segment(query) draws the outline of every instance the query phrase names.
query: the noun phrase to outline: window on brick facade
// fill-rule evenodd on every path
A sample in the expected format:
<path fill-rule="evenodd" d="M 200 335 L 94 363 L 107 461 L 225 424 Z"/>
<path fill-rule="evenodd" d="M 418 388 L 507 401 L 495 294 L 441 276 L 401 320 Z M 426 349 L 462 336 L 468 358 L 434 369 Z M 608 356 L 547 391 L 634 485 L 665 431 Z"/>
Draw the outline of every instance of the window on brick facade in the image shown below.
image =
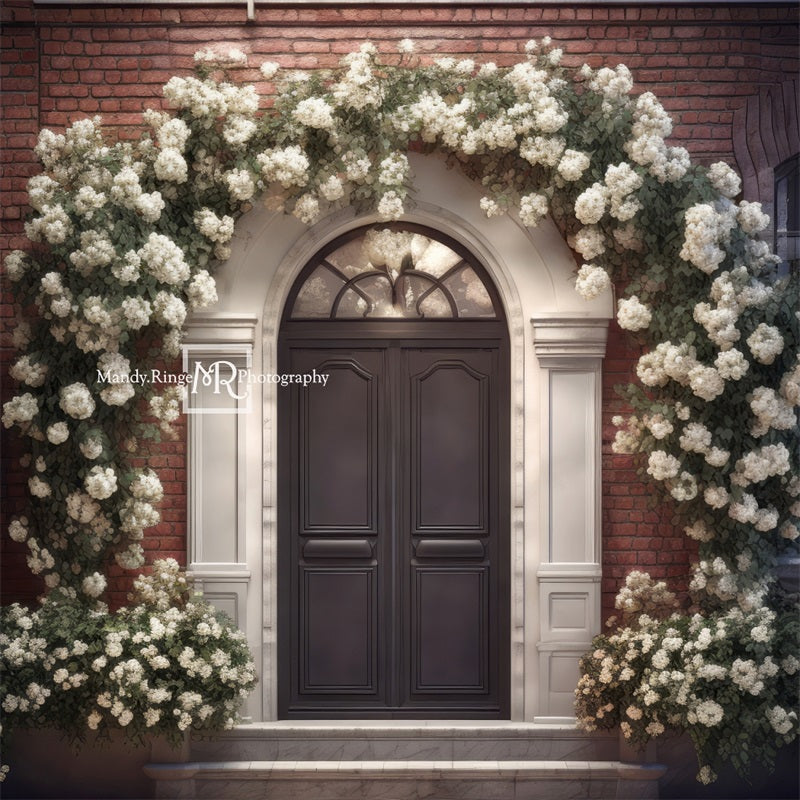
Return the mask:
<path fill-rule="evenodd" d="M 775 252 L 782 259 L 778 269 L 781 276 L 800 271 L 800 152 L 785 161 L 775 169 L 774 177 L 775 199 Z"/>

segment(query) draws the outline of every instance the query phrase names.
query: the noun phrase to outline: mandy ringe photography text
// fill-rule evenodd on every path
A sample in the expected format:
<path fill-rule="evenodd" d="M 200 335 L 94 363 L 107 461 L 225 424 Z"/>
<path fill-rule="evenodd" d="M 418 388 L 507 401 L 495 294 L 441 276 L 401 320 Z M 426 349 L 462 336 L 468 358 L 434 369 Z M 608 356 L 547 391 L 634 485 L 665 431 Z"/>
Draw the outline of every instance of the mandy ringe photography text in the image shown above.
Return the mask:
<path fill-rule="evenodd" d="M 97 368 L 97 381 L 101 383 L 122 383 L 191 386 L 191 393 L 195 393 L 200 386 L 209 387 L 213 386 L 213 393 L 218 394 L 224 389 L 233 399 L 243 399 L 247 394 L 247 386 L 254 385 L 274 384 L 283 387 L 294 385 L 305 387 L 316 385 L 326 386 L 329 376 L 314 369 L 309 373 L 255 373 L 249 368 L 243 368 L 227 360 L 216 360 L 205 366 L 198 360 L 193 363 L 193 371 L 174 372 L 155 368 L 145 371 L 136 369 L 128 374 L 121 374 L 111 370 L 103 371 Z"/>

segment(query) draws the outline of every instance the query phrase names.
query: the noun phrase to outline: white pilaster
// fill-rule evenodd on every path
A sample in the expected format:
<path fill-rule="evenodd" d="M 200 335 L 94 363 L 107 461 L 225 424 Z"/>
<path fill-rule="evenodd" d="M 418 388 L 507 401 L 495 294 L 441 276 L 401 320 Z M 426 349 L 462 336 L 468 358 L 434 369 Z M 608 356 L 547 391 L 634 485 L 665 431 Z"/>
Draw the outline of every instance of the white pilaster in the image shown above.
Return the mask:
<path fill-rule="evenodd" d="M 536 720 L 565 721 L 573 717 L 573 690 L 578 678 L 578 660 L 600 628 L 601 532 L 601 422 L 602 360 L 605 354 L 608 319 L 577 315 L 542 314 L 532 319 L 534 349 L 541 371 L 541 492 L 546 501 L 541 507 L 540 530 L 542 559 L 537 572 L 540 632 L 539 643 L 540 715 Z"/>

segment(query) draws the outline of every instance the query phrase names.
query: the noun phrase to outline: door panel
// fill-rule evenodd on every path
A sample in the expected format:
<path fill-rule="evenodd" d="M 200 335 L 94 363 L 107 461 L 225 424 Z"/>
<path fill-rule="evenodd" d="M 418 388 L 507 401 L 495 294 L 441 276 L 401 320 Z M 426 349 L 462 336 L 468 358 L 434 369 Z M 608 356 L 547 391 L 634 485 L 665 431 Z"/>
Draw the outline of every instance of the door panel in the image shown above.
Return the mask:
<path fill-rule="evenodd" d="M 376 599 L 374 566 L 359 570 L 314 568 L 306 567 L 302 569 L 303 586 L 301 615 L 302 623 L 301 658 L 304 693 L 375 693 L 377 688 L 377 628 L 375 616 Z"/>
<path fill-rule="evenodd" d="M 441 693 L 450 695 L 467 691 L 488 692 L 487 667 L 486 613 L 487 609 L 485 586 L 488 572 L 483 568 L 457 570 L 417 567 L 413 571 L 416 589 L 412 606 L 414 639 L 412 648 L 414 693 L 437 694 Z"/>
<path fill-rule="evenodd" d="M 415 532 L 458 530 L 485 531 L 487 497 L 486 488 L 488 444 L 488 374 L 476 372 L 467 365 L 464 358 L 438 358 L 433 354 L 415 352 L 409 354 L 411 401 L 411 440 L 413 472 L 412 503 Z M 473 353 L 469 355 L 472 362 L 478 354 Z"/>
<path fill-rule="evenodd" d="M 376 525 L 378 424 L 378 385 L 380 366 L 373 353 L 343 359 L 325 358 L 315 366 L 329 375 L 326 386 L 315 385 L 300 393 L 298 398 L 302 423 L 299 428 L 302 462 L 300 468 L 303 517 L 302 531 L 318 534 L 324 529 L 333 533 L 356 530 L 377 533 Z M 298 371 L 306 371 L 309 354 L 299 355 Z M 331 468 L 334 457 L 336 469 Z"/>
<path fill-rule="evenodd" d="M 507 367 L 500 342 L 487 346 L 443 346 L 435 342 L 373 340 L 363 349 L 344 342 L 302 339 L 283 349 L 281 372 L 328 372 L 328 385 L 293 386 L 280 394 L 279 639 L 279 714 L 283 717 L 503 717 L 508 709 L 507 651 L 508 647 L 507 517 L 499 512 L 507 501 L 507 436 L 503 406 L 507 399 Z"/>

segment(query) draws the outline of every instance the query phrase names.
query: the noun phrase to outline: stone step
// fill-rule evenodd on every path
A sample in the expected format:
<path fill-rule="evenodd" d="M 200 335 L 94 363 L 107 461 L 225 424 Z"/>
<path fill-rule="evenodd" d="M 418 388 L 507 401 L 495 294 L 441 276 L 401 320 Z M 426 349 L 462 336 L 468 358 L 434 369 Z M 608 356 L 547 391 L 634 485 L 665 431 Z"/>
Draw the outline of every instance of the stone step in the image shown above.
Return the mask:
<path fill-rule="evenodd" d="M 619 761 L 453 760 L 410 760 L 268 761 L 250 761 L 187 762 L 178 764 L 147 764 L 144 772 L 156 782 L 156 797 L 177 800 L 361 800 L 568 800 L 647 800 L 658 797 L 658 781 L 665 769 L 658 765 L 627 764 Z"/>
<path fill-rule="evenodd" d="M 369 761 L 380 760 L 469 761 L 495 760 L 502 761 L 606 761 L 620 758 L 617 734 L 581 732 L 572 725 L 559 726 L 530 723 L 431 723 L 382 723 L 360 721 L 351 723 L 302 723 L 284 722 L 243 725 L 214 739 L 192 739 L 189 756 L 190 761 Z"/>

